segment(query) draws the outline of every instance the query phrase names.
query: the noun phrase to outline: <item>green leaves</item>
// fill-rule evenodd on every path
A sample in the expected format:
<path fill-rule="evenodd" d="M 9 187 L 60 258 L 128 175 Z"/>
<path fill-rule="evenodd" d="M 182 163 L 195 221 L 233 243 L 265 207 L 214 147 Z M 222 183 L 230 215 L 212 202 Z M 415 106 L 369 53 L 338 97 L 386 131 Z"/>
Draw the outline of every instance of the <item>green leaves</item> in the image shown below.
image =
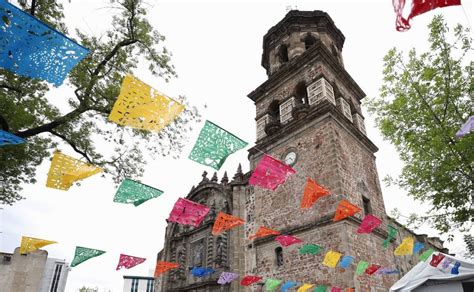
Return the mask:
<path fill-rule="evenodd" d="M 414 49 L 410 51 L 407 58 L 395 49 L 390 50 L 384 58 L 384 81 L 380 91 L 380 97 L 368 100 L 369 111 L 375 116 L 376 123 L 385 139 L 394 144 L 405 165 L 400 176 L 395 182 L 417 199 L 430 204 L 432 208 L 428 215 L 419 217 L 421 221 L 429 223 L 441 232 L 446 232 L 473 222 L 474 214 L 470 208 L 474 200 L 470 192 L 473 188 L 474 135 L 468 135 L 459 140 L 454 140 L 454 135 L 459 128 L 472 113 L 473 103 L 470 93 L 473 87 L 472 73 L 463 58 L 472 50 L 472 41 L 468 36 L 468 30 L 457 25 L 454 36 L 447 35 L 450 31 L 442 17 L 436 16 L 430 25 L 430 51 L 419 54 Z"/>

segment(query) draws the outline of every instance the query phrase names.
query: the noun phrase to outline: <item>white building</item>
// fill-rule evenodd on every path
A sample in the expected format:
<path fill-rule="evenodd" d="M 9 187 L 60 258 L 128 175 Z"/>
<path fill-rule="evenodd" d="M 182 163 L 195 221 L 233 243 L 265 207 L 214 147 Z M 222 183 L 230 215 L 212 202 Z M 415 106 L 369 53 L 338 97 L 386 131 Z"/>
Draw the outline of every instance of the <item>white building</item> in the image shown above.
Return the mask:
<path fill-rule="evenodd" d="M 7 253 L 0 253 L 0 292 L 64 292 L 67 280 L 68 273 L 70 269 L 68 264 L 63 260 L 48 258 L 48 253 L 43 250 L 39 250 L 23 255 L 19 253 L 19 248 L 16 248 L 13 254 Z"/>
<path fill-rule="evenodd" d="M 123 292 L 155 292 L 154 287 L 154 280 L 156 280 L 152 277 L 136 276 L 123 276 L 124 280 L 124 285 Z"/>

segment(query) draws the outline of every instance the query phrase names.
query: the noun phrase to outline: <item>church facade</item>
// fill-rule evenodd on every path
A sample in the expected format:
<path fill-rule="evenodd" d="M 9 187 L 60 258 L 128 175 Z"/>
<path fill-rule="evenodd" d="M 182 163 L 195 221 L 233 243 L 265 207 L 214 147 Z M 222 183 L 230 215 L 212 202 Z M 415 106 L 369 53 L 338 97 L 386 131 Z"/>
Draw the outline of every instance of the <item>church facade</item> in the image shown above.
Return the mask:
<path fill-rule="evenodd" d="M 163 250 L 158 254 L 158 260 L 180 263 L 180 267 L 159 277 L 156 282 L 157 291 L 264 291 L 263 283 L 247 287 L 239 286 L 239 280 L 224 286 L 216 284 L 221 271 L 227 271 L 283 280 L 350 288 L 360 291 L 385 291 L 405 273 L 418 262 L 417 255 L 397 257 L 392 253 L 405 236 L 411 235 L 428 247 L 445 251 L 439 239 L 413 233 L 387 216 L 376 167 L 374 154 L 378 149 L 366 135 L 361 106 L 365 94 L 345 69 L 342 54 L 345 37 L 327 13 L 320 11 L 295 11 L 290 12 L 263 37 L 262 64 L 269 78 L 247 96 L 255 103 L 257 142 L 249 151 L 250 171 L 242 174 L 241 166 L 230 180 L 226 173 L 220 182 L 215 174 L 210 179 L 205 172 L 201 182 L 187 194 L 187 199 L 209 206 L 211 210 L 202 224 L 196 228 L 168 222 Z M 325 252 L 315 255 L 302 255 L 298 253 L 299 244 L 282 248 L 273 236 L 254 240 L 248 239 L 261 225 L 324 247 L 324 251 L 331 250 L 386 267 L 392 267 L 400 271 L 399 275 L 356 276 L 355 271 L 356 263 L 347 268 L 330 268 L 322 265 Z M 285 184 L 272 191 L 248 185 L 248 180 L 264 152 L 293 167 L 297 171 Z M 300 210 L 300 203 L 307 177 L 331 190 L 331 195 L 321 198 L 312 209 Z M 221 211 L 246 220 L 245 227 L 237 227 L 218 236 L 210 234 L 216 214 Z M 362 208 L 361 212 L 342 221 L 332 222 L 337 205 L 343 198 Z M 382 219 L 383 223 L 371 233 L 359 235 L 356 231 L 366 213 Z M 191 276 L 190 267 L 212 267 L 217 272 L 202 279 Z M 383 248 L 382 243 L 387 237 L 388 222 L 398 229 L 398 234 L 389 244 L 388 248 Z"/>

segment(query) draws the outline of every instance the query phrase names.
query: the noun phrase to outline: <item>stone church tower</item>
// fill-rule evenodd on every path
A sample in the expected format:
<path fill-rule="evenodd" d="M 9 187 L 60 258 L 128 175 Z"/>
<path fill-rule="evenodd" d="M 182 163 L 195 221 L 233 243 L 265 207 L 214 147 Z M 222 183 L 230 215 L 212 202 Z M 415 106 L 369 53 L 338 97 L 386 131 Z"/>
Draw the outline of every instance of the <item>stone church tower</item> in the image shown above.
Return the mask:
<path fill-rule="evenodd" d="M 270 29 L 263 39 L 262 64 L 269 78 L 247 96 L 255 103 L 257 140 L 255 146 L 249 150 L 250 170 L 246 175 L 239 168 L 230 183 L 226 173 L 219 184 L 216 174 L 209 180 L 205 172 L 199 185 L 193 188 L 186 198 L 211 207 L 211 212 L 200 227 L 194 228 L 168 223 L 164 248 L 158 255 L 157 259 L 178 262 L 182 267 L 157 279 L 157 291 L 264 291 L 264 286 L 241 287 L 237 280 L 229 286 L 218 286 L 216 281 L 221 271 L 232 271 L 241 275 L 248 274 L 270 278 L 348 288 L 352 287 L 359 291 L 386 291 L 398 279 L 398 275 L 358 276 L 354 273 L 357 262 L 346 269 L 325 267 L 322 263 L 325 252 L 330 249 L 355 258 L 383 266 L 397 268 L 404 274 L 418 261 L 416 256 L 394 257 L 393 250 L 405 236 L 411 235 L 428 246 L 442 250 L 442 243 L 439 239 L 415 234 L 387 217 L 375 162 L 376 147 L 366 135 L 363 116 L 360 105 L 365 94 L 345 69 L 342 54 L 345 37 L 326 12 L 319 11 L 290 11 L 280 22 Z M 248 185 L 249 176 L 262 157 L 264 152 L 292 166 L 297 171 L 286 183 L 271 191 Z M 298 237 L 306 243 L 315 243 L 325 248 L 319 255 L 299 255 L 300 244 L 283 248 L 271 237 L 251 241 L 247 238 L 262 225 Z M 331 195 L 319 199 L 312 209 L 300 210 L 300 203 L 307 178 L 311 178 L 331 190 Z M 213 220 L 219 210 L 246 220 L 245 227 L 235 228 L 217 237 L 211 235 Z M 362 212 L 339 222 L 332 222 L 338 201 L 345 199 L 362 208 Z M 370 213 L 383 220 L 383 224 L 370 234 L 355 233 L 364 215 Z M 190 272 L 190 267 L 199 265 L 213 268 L 218 272 L 205 278 L 194 278 Z M 388 222 L 399 229 L 398 234 L 386 250 L 382 246 Z"/>

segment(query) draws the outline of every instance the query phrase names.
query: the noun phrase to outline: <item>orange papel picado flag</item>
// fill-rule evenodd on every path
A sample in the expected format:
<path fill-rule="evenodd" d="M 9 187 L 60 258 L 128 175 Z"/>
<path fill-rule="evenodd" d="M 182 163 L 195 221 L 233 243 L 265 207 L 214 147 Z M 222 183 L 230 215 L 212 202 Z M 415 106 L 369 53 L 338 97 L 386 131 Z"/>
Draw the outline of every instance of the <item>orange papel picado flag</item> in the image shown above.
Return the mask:
<path fill-rule="evenodd" d="M 56 243 L 58 242 L 41 239 L 23 236 L 21 241 L 20 250 L 20 254 L 24 254 L 38 250 L 38 249 L 47 245 Z"/>
<path fill-rule="evenodd" d="M 212 234 L 216 236 L 225 231 L 244 224 L 246 222 L 245 221 L 237 217 L 221 212 L 220 211 L 215 222 L 212 229 Z"/>
<path fill-rule="evenodd" d="M 261 226 L 255 234 L 250 236 L 249 238 L 250 240 L 254 239 L 268 236 L 273 235 L 280 235 L 280 232 L 272 229 Z"/>
<path fill-rule="evenodd" d="M 414 242 L 414 238 L 412 237 L 407 237 L 405 238 L 404 238 L 401 244 L 395 249 L 394 254 L 395 255 L 399 256 L 406 255 L 411 255 L 413 254 Z"/>
<path fill-rule="evenodd" d="M 172 269 L 178 268 L 179 266 L 179 264 L 170 262 L 162 261 L 158 261 L 155 270 L 154 277 L 156 278 L 162 274 Z"/>
<path fill-rule="evenodd" d="M 303 198 L 301 202 L 301 209 L 307 209 L 311 208 L 318 199 L 322 197 L 330 194 L 330 192 L 326 189 L 316 183 L 316 182 L 309 178 L 307 178 L 307 182 L 304 191 Z"/>
<path fill-rule="evenodd" d="M 360 208 L 348 202 L 347 200 L 343 199 L 343 201 L 342 199 L 337 207 L 335 215 L 333 221 L 335 222 L 343 219 L 353 215 L 361 210 Z"/>
<path fill-rule="evenodd" d="M 46 186 L 52 188 L 63 190 L 68 190 L 72 186 L 74 182 L 81 180 L 98 173 L 103 171 L 103 169 L 76 159 L 72 157 L 63 154 L 59 151 L 55 151 L 48 174 Z"/>
<path fill-rule="evenodd" d="M 323 265 L 334 268 L 336 267 L 338 262 L 342 255 L 342 254 L 331 250 L 329 251 L 328 251 L 324 258 Z"/>

